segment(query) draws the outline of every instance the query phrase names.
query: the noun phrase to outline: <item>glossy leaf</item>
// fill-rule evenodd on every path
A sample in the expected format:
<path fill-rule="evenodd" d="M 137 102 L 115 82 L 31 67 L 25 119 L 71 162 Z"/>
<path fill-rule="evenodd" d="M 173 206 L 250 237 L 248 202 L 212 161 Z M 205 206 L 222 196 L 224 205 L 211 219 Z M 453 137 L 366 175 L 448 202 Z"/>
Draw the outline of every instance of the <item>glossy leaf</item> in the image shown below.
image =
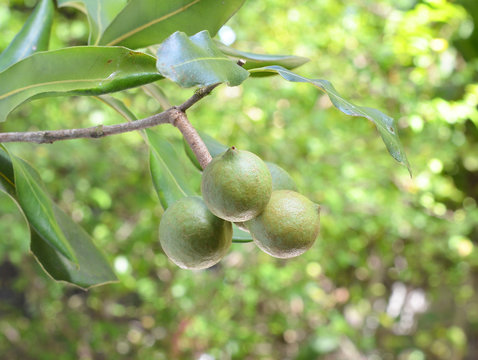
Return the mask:
<path fill-rule="evenodd" d="M 182 31 L 190 35 L 202 30 L 207 30 L 214 36 L 220 28 L 243 4 L 245 0 L 224 0 L 220 1 L 212 0 L 137 0 L 129 2 L 108 27 L 99 41 L 99 45 L 121 45 L 131 48 L 140 48 L 160 43 L 176 31 Z"/>
<path fill-rule="evenodd" d="M 17 62 L 29 55 L 37 51 L 43 51 L 48 49 L 50 35 L 50 31 L 52 23 L 54 8 L 52 0 L 40 0 L 34 10 L 25 23 L 20 31 L 5 50 L 0 55 L 0 71 Z"/>
<path fill-rule="evenodd" d="M 258 54 L 241 51 L 225 45 L 216 40 L 215 43 L 221 52 L 232 58 L 236 61 L 240 59 L 247 61 L 243 66 L 243 68 L 248 70 L 271 65 L 278 65 L 290 70 L 298 67 L 308 62 L 310 60 L 304 57 L 291 55 L 274 55 Z M 254 77 L 271 76 L 276 74 L 269 72 L 254 72 L 250 75 Z"/>
<path fill-rule="evenodd" d="M 29 99 L 48 96 L 71 95 L 96 95 L 118 91 L 152 82 L 162 78 L 155 68 L 155 57 L 139 52 L 135 52 L 122 47 L 71 47 L 52 51 L 36 53 L 13 65 L 0 74 L 0 121 L 4 121 L 7 115 L 18 106 Z"/>
<path fill-rule="evenodd" d="M 168 141 L 164 139 L 157 133 L 150 130 L 145 130 L 150 144 L 150 169 L 154 186 L 164 210 L 177 200 L 186 196 L 197 195 L 190 187 L 184 174 L 184 170 L 180 160 L 172 145 Z"/>
<path fill-rule="evenodd" d="M 31 249 L 37 260 L 43 268 L 56 280 L 62 280 L 67 281 L 84 288 L 105 283 L 116 281 L 117 279 L 114 273 L 103 255 L 95 246 L 90 236 L 77 224 L 70 219 L 56 204 L 52 204 L 52 209 L 54 217 L 58 225 L 75 254 L 77 259 L 77 263 L 73 263 L 50 245 L 30 223 L 31 241 Z M 0 190 L 6 193 L 19 207 L 19 209 L 28 223 L 28 219 L 18 201 L 18 197 L 16 193 L 15 184 L 14 169 L 10 157 L 7 152 L 0 148 Z M 25 166 L 30 167 L 26 162 Z M 32 167 L 29 171 L 34 171 Z"/>
<path fill-rule="evenodd" d="M 76 263 L 77 261 L 74 252 L 58 224 L 55 218 L 51 201 L 47 194 L 43 184 L 39 176 L 34 169 L 21 159 L 10 153 L 10 158 L 13 167 L 16 193 L 16 198 L 30 224 L 39 232 L 48 244 L 70 260 Z"/>
<path fill-rule="evenodd" d="M 58 0 L 58 7 L 71 6 L 80 9 L 87 14 L 90 30 L 89 39 L 88 44 L 97 45 L 102 34 L 107 27 L 121 10 L 123 9 L 126 4 L 126 0 Z"/>
<path fill-rule="evenodd" d="M 175 32 L 159 46 L 157 53 L 157 68 L 163 76 L 177 83 L 182 87 L 203 86 L 225 82 L 231 86 L 235 86 L 241 84 L 249 75 L 248 71 L 239 66 L 224 55 L 219 50 L 210 37 L 208 31 L 202 31 L 190 37 L 182 32 Z"/>
<path fill-rule="evenodd" d="M 280 66 L 270 66 L 251 70 L 253 72 L 270 72 L 277 73 L 287 81 L 309 83 L 313 85 L 326 93 L 335 107 L 347 115 L 364 117 L 373 122 L 376 126 L 389 152 L 394 159 L 407 167 L 411 176 L 411 169 L 398 135 L 398 131 L 394 119 L 375 109 L 366 107 L 358 106 L 344 99 L 336 90 L 330 82 L 326 80 L 310 79 L 300 76 Z"/>
<path fill-rule="evenodd" d="M 31 250 L 45 271 L 56 280 L 60 280 L 69 282 L 83 288 L 100 285 L 117 281 L 116 276 L 109 265 L 104 256 L 96 247 L 88 234 L 59 208 L 54 203 L 53 208 L 54 215 L 61 229 L 64 233 L 75 253 L 78 260 L 78 266 L 67 259 L 61 254 L 50 246 L 37 232 L 33 231 L 31 239 Z"/>

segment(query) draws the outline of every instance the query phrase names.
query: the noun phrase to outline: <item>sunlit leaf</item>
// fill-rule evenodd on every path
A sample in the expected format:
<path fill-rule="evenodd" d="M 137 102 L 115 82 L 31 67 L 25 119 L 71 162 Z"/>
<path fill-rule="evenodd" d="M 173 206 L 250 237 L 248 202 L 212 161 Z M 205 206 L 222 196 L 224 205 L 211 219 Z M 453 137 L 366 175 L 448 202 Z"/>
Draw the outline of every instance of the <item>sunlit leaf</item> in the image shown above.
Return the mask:
<path fill-rule="evenodd" d="M 272 72 L 278 74 L 288 81 L 310 83 L 326 93 L 335 107 L 347 115 L 358 116 L 367 118 L 375 124 L 391 156 L 401 164 L 406 166 L 411 176 L 411 169 L 398 135 L 398 130 L 394 119 L 375 109 L 366 107 L 358 106 L 344 99 L 336 90 L 330 82 L 326 80 L 310 79 L 298 75 L 280 66 L 270 66 L 251 70 L 253 72 Z"/>
<path fill-rule="evenodd" d="M 15 63 L 29 55 L 37 51 L 43 51 L 48 49 L 51 28 L 54 9 L 52 0 L 40 0 L 34 10 L 25 23 L 20 31 L 5 50 L 0 55 L 0 71 Z"/>
<path fill-rule="evenodd" d="M 155 67 L 155 58 L 144 53 L 132 51 L 122 47 L 71 47 L 52 51 L 36 53 L 11 66 L 0 74 L 0 121 L 4 121 L 8 114 L 19 105 L 29 99 L 48 96 L 71 95 L 96 95 L 118 91 L 152 82 L 162 78 Z"/>
<path fill-rule="evenodd" d="M 220 28 L 243 4 L 245 0 L 224 0 L 220 1 L 212 0 L 137 0 L 129 2 L 108 27 L 99 41 L 99 45 L 121 45 L 131 48 L 140 48 L 160 43 L 175 31 L 181 31 L 191 35 L 202 30 L 207 30 L 214 36 Z"/>
<path fill-rule="evenodd" d="M 107 27 L 126 4 L 127 0 L 58 0 L 58 7 L 71 6 L 80 9 L 85 12 L 88 18 L 90 29 L 89 39 L 88 43 L 90 44 L 97 45 L 101 35 Z"/>
<path fill-rule="evenodd" d="M 214 41 L 221 52 L 234 59 L 237 60 L 241 59 L 246 61 L 243 68 L 248 70 L 273 65 L 278 65 L 290 70 L 298 67 L 308 62 L 310 60 L 304 57 L 291 55 L 276 55 L 258 54 L 241 51 L 225 45 L 218 41 Z M 254 77 L 265 76 L 271 76 L 276 74 L 269 72 L 254 72 L 250 75 Z"/>
<path fill-rule="evenodd" d="M 162 206 L 165 209 L 178 200 L 186 196 L 197 195 L 190 187 L 186 178 L 179 158 L 173 147 L 168 141 L 164 139 L 157 133 L 150 130 L 145 130 L 150 144 L 150 169 L 155 189 L 159 197 Z"/>
<path fill-rule="evenodd" d="M 203 86 L 225 82 L 231 86 L 235 86 L 240 84 L 248 77 L 249 73 L 227 57 L 220 51 L 210 37 L 208 31 L 202 31 L 190 37 L 181 32 L 176 32 L 163 42 L 158 49 L 157 54 L 157 68 L 163 76 L 177 83 L 182 87 Z"/>

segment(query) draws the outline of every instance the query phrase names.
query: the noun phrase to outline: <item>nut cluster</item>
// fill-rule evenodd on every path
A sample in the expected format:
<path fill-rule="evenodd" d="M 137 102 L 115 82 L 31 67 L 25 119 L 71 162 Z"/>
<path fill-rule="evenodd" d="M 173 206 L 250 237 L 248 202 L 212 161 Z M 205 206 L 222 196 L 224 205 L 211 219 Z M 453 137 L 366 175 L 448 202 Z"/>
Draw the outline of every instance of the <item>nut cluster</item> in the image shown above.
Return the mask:
<path fill-rule="evenodd" d="M 226 254 L 232 242 L 232 222 L 250 233 L 256 245 L 269 255 L 279 258 L 291 258 L 302 254 L 312 246 L 319 232 L 320 216 L 320 206 L 298 193 L 295 183 L 287 172 L 275 164 L 265 162 L 253 153 L 231 147 L 221 155 L 213 159 L 204 170 L 201 183 L 202 197 L 186 197 L 173 204 L 163 215 L 160 225 L 160 241 L 165 254 L 178 266 L 188 269 L 203 269 L 215 265 Z"/>

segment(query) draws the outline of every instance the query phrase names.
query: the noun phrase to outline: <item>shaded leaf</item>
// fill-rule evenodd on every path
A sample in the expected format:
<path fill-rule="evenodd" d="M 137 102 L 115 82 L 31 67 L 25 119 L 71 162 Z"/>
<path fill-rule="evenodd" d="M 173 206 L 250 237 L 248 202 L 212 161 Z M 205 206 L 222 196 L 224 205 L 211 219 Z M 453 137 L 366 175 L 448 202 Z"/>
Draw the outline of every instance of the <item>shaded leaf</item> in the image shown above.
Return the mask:
<path fill-rule="evenodd" d="M 225 82 L 231 86 L 235 86 L 241 84 L 249 75 L 248 71 L 239 66 L 224 55 L 219 50 L 210 37 L 208 31 L 202 31 L 190 37 L 181 32 L 175 32 L 159 46 L 157 53 L 157 68 L 163 76 L 177 83 L 182 87 L 203 86 Z"/>
<path fill-rule="evenodd" d="M 14 155 L 10 154 L 10 159 L 13 167 L 16 198 L 30 224 L 39 232 L 48 244 L 72 261 L 77 262 L 76 257 L 71 247 L 58 224 L 53 213 L 52 203 L 45 190 L 42 182 L 35 170 L 24 161 Z"/>
<path fill-rule="evenodd" d="M 67 259 L 61 254 L 50 246 L 43 239 L 37 232 L 32 231 L 31 244 L 31 249 L 37 259 L 45 271 L 56 280 L 60 280 L 69 282 L 83 288 L 100 285 L 117 281 L 116 276 L 106 260 L 103 254 L 97 249 L 89 235 L 57 206 L 53 204 L 53 209 L 54 215 L 61 229 L 64 233 L 75 253 L 78 260 L 78 266 Z"/>
<path fill-rule="evenodd" d="M 0 55 L 0 71 L 2 71 L 11 65 L 31 54 L 37 51 L 43 51 L 48 49 L 51 28 L 54 9 L 52 0 L 40 0 L 20 31 L 5 50 Z"/>
<path fill-rule="evenodd" d="M 270 66 L 251 70 L 253 72 L 271 72 L 279 74 L 286 80 L 293 82 L 299 82 L 310 83 L 326 93 L 335 107 L 347 115 L 365 117 L 375 124 L 391 156 L 401 164 L 406 166 L 411 176 L 411 169 L 405 153 L 398 136 L 398 131 L 394 119 L 375 109 L 366 107 L 358 106 L 342 98 L 330 82 L 326 80 L 310 79 L 300 76 L 280 66 Z"/>
<path fill-rule="evenodd" d="M 155 57 L 139 52 L 135 52 L 122 47 L 85 47 L 67 48 L 34 54 L 22 60 L 0 73 L 0 121 L 4 121 L 7 115 L 18 106 L 29 99 L 48 96 L 71 95 L 96 95 L 118 91 L 152 82 L 162 78 L 155 68 Z"/>
<path fill-rule="evenodd" d="M 121 10 L 123 9 L 126 4 L 127 0 L 57 0 L 59 7 L 69 6 L 77 8 L 86 13 L 89 23 L 90 31 L 88 43 L 93 45 L 97 45 L 102 34 L 107 27 Z"/>
<path fill-rule="evenodd" d="M 30 247 L 36 259 L 44 269 L 56 280 L 62 280 L 67 281 L 83 288 L 106 283 L 116 281 L 117 279 L 111 268 L 105 259 L 103 254 L 96 248 L 90 236 L 77 224 L 70 219 L 56 204 L 52 204 L 52 209 L 55 220 L 75 254 L 77 259 L 77 263 L 73 263 L 50 245 L 30 223 L 31 241 Z M 15 190 L 14 175 L 14 170 L 9 154 L 0 147 L 0 191 L 6 192 L 17 205 L 28 223 L 28 219 L 18 201 L 18 197 Z M 23 163 L 28 167 L 28 163 Z M 30 169 L 34 172 L 33 168 Z"/>
<path fill-rule="evenodd" d="M 180 160 L 172 145 L 155 132 L 147 129 L 146 132 L 150 145 L 150 169 L 154 186 L 164 210 L 177 200 L 186 196 L 197 195 L 190 187 L 184 174 L 184 169 L 182 168 Z"/>
<path fill-rule="evenodd" d="M 122 45 L 131 48 L 140 48 L 160 43 L 175 31 L 182 31 L 190 35 L 202 30 L 207 30 L 214 36 L 220 28 L 243 4 L 245 0 L 184 0 L 180 1 L 174 0 L 137 0 L 129 2 L 108 27 L 99 41 L 99 45 Z"/>
<path fill-rule="evenodd" d="M 243 230 L 238 227 L 233 223 L 233 234 L 232 238 L 234 243 L 243 243 L 252 242 L 253 240 L 251 235 L 247 232 Z"/>
<path fill-rule="evenodd" d="M 241 51 L 225 45 L 216 40 L 215 43 L 221 52 L 222 52 L 228 56 L 234 58 L 236 61 L 240 59 L 247 61 L 243 66 L 243 68 L 248 70 L 271 65 L 278 65 L 288 69 L 294 69 L 308 62 L 310 60 L 304 57 L 291 55 L 272 55 L 258 54 Z M 269 72 L 257 72 L 250 73 L 254 77 L 265 76 L 272 76 L 276 74 Z"/>

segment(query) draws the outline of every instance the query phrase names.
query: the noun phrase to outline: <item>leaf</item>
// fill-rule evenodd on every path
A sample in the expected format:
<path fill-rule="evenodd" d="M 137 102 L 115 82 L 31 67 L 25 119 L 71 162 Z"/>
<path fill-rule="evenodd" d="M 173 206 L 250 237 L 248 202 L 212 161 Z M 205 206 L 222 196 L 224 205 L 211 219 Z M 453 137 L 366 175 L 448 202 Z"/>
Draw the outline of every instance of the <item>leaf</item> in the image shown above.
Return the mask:
<path fill-rule="evenodd" d="M 241 51 L 225 45 L 215 39 L 215 43 L 221 52 L 222 52 L 228 56 L 234 58 L 236 61 L 240 59 L 247 61 L 243 66 L 243 68 L 248 70 L 271 65 L 278 65 L 288 69 L 294 69 L 308 62 L 310 60 L 304 57 L 291 55 L 272 55 L 258 54 Z M 271 76 L 276 74 L 269 72 L 255 72 L 250 75 L 256 77 L 263 76 Z"/>
<path fill-rule="evenodd" d="M 89 40 L 88 41 L 89 44 L 98 45 L 99 40 L 104 31 L 116 16 L 124 7 L 126 4 L 126 0 L 58 0 L 58 7 L 71 6 L 82 10 L 87 15 L 90 28 Z"/>
<path fill-rule="evenodd" d="M 52 51 L 36 53 L 11 66 L 0 74 L 0 122 L 4 120 L 11 111 L 28 99 L 48 96 L 71 95 L 96 95 L 118 91 L 152 82 L 162 78 L 155 68 L 155 57 L 139 52 L 135 52 L 122 47 L 84 47 L 66 48 Z"/>
<path fill-rule="evenodd" d="M 87 233 L 58 207 L 54 204 L 53 209 L 54 215 L 61 229 L 64 233 L 75 253 L 77 257 L 79 266 L 71 262 L 61 254 L 50 246 L 43 239 L 37 232 L 33 231 L 31 239 L 31 249 L 37 259 L 45 271 L 49 273 L 55 280 L 60 280 L 69 282 L 83 288 L 100 285 L 117 281 L 116 276 L 109 265 L 104 256 L 96 247 Z"/>
<path fill-rule="evenodd" d="M 31 249 L 36 259 L 44 269 L 56 280 L 62 280 L 70 282 L 78 286 L 84 287 L 88 287 L 105 283 L 116 281 L 117 279 L 111 268 L 105 259 L 103 254 L 96 248 L 88 234 L 77 224 L 67 217 L 65 213 L 59 209 L 56 204 L 52 204 L 53 214 L 57 223 L 77 258 L 77 264 L 71 262 L 58 251 L 53 248 L 34 228 L 30 222 L 31 242 Z M 15 189 L 13 165 L 7 152 L 0 146 L 0 191 L 6 192 L 18 206 L 22 214 L 28 222 L 24 212 L 18 201 L 18 199 Z M 30 167 L 26 162 L 25 166 Z M 34 171 L 32 167 L 30 171 Z"/>
<path fill-rule="evenodd" d="M 73 262 L 77 263 L 76 257 L 71 247 L 58 224 L 53 213 L 52 203 L 39 176 L 34 169 L 21 159 L 10 153 L 10 158 L 13 167 L 16 193 L 16 198 L 24 213 L 29 223 L 40 233 L 47 243 Z"/>
<path fill-rule="evenodd" d="M 146 132 L 150 145 L 150 169 L 154 186 L 164 210 L 177 200 L 186 196 L 197 195 L 190 187 L 185 177 L 181 162 L 177 154 L 171 144 L 155 132 L 147 129 Z"/>
<path fill-rule="evenodd" d="M 11 65 L 31 54 L 37 51 L 43 51 L 48 49 L 49 40 L 54 10 L 53 4 L 51 0 L 40 0 L 34 10 L 25 23 L 20 31 L 5 50 L 0 55 L 0 71 L 2 71 Z"/>
<path fill-rule="evenodd" d="M 121 115 L 122 117 L 131 122 L 137 120 L 136 116 L 130 111 L 122 101 L 113 97 L 109 95 L 101 95 L 96 98 L 109 106 Z"/>
<path fill-rule="evenodd" d="M 182 31 L 190 35 L 202 30 L 207 30 L 214 36 L 220 28 L 243 4 L 245 0 L 223 0 L 219 1 L 213 0 L 137 0 L 129 1 L 125 8 L 121 11 L 104 32 L 99 42 L 100 45 L 121 45 L 131 48 L 141 48 L 160 43 L 175 31 Z"/>
<path fill-rule="evenodd" d="M 251 235 L 247 232 L 243 230 L 238 227 L 233 222 L 233 234 L 232 238 L 234 243 L 243 243 L 252 242 L 253 240 Z"/>
<path fill-rule="evenodd" d="M 181 32 L 175 32 L 158 47 L 156 67 L 163 76 L 177 83 L 183 87 L 189 87 L 197 85 L 202 86 L 225 82 L 232 87 L 241 84 L 249 75 L 248 71 L 239 66 L 224 55 L 219 50 L 210 37 L 208 31 L 202 31 L 188 38 L 186 34 Z"/>
<path fill-rule="evenodd" d="M 342 98 L 330 82 L 326 80 L 310 79 L 300 76 L 280 66 L 270 66 L 251 70 L 252 72 L 256 72 L 266 71 L 276 73 L 283 77 L 286 81 L 310 83 L 326 93 L 335 107 L 347 115 L 365 117 L 375 124 L 389 152 L 394 159 L 403 165 L 406 166 L 411 176 L 412 174 L 410 166 L 405 153 L 398 136 L 398 131 L 394 119 L 375 109 L 366 107 L 358 106 Z"/>

